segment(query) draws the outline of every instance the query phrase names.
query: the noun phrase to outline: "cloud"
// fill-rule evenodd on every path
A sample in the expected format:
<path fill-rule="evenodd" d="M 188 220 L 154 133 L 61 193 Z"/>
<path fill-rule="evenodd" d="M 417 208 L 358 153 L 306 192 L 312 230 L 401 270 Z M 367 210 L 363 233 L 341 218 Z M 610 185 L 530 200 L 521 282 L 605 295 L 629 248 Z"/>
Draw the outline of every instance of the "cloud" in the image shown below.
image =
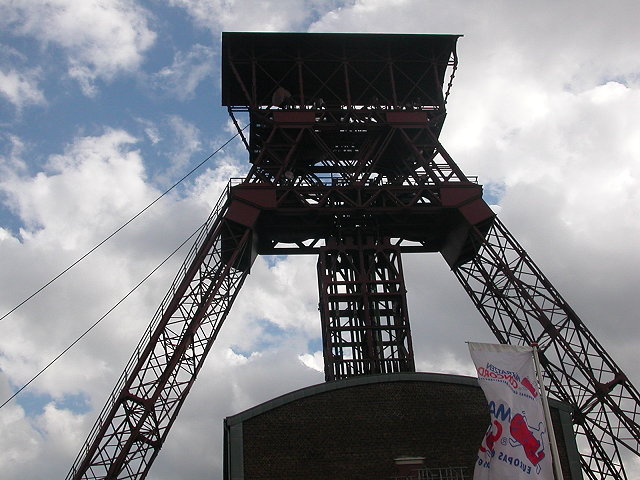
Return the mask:
<path fill-rule="evenodd" d="M 60 410 L 52 403 L 46 405 L 42 413 L 32 418 L 27 417 L 22 408 L 14 403 L 6 406 L 0 419 L 3 434 L 0 437 L 0 464 L 5 478 L 19 478 L 30 479 L 46 478 L 53 472 L 66 470 L 68 459 L 71 455 L 75 455 L 76 446 L 81 440 L 79 433 L 87 427 L 87 417 L 74 415 L 66 410 Z M 0 395 L 4 398 L 10 393 L 4 375 L 0 374 Z M 26 465 L 30 465 L 28 469 L 24 469 Z M 57 440 L 51 442 L 52 437 Z"/>
<path fill-rule="evenodd" d="M 148 12 L 134 2 L 127 0 L 90 0 L 79 2 L 71 0 L 29 0 L 24 2 L 0 5 L 0 12 L 4 17 L 4 24 L 17 34 L 34 38 L 45 48 L 53 45 L 63 51 L 68 63 L 68 74 L 79 82 L 84 94 L 91 97 L 97 93 L 96 79 L 109 81 L 117 75 L 135 71 L 142 62 L 144 53 L 154 43 L 156 35 L 148 25 Z"/>
<path fill-rule="evenodd" d="M 176 115 L 170 115 L 167 119 L 167 124 L 172 133 L 171 150 L 167 153 L 170 167 L 166 173 L 167 175 L 182 171 L 191 157 L 197 152 L 202 151 L 202 145 L 200 139 L 200 131 L 196 126 L 183 118 Z"/>
<path fill-rule="evenodd" d="M 141 118 L 136 118 L 136 122 L 142 126 L 144 133 L 150 142 L 155 145 L 161 141 L 162 137 L 156 122 L 147 119 Z"/>
<path fill-rule="evenodd" d="M 3 177 L 0 188 L 9 199 L 24 225 L 19 240 L 10 235 L 2 236 L 0 252 L 3 265 L 13 272 L 11 283 L 4 286 L 0 299 L 3 313 L 18 299 L 24 298 L 92 247 L 148 202 L 150 192 L 143 182 L 144 175 L 139 155 L 130 148 L 135 140 L 124 131 L 109 130 L 100 137 L 80 137 L 61 154 L 51 155 L 47 165 L 47 171 L 31 176 L 20 171 Z M 71 342 L 73 334 L 78 334 L 91 323 L 86 317 L 97 319 L 107 308 L 107 304 L 97 300 L 101 289 L 111 290 L 115 298 L 123 292 L 117 275 L 118 261 L 102 257 L 64 278 L 70 283 L 52 287 L 35 302 L 2 323 L 4 341 L 0 341 L 2 370 L 8 373 L 14 385 L 20 385 Z M 43 387 L 55 397 L 78 390 L 77 378 L 94 379 L 103 373 L 106 366 L 89 351 L 79 353 L 94 368 L 77 376 L 77 367 L 71 366 L 58 377 L 49 377 L 50 383 L 45 379 Z M 81 313 L 71 306 L 90 305 L 96 300 L 96 305 Z M 49 339 L 46 348 L 38 344 L 45 336 Z M 114 272 L 113 283 L 104 274 L 109 271 Z"/>
<path fill-rule="evenodd" d="M 20 111 L 27 105 L 41 105 L 46 103 L 43 91 L 38 87 L 39 76 L 39 72 L 35 70 L 19 72 L 13 68 L 8 70 L 0 70 L 0 94 L 6 98 L 11 103 Z"/>
<path fill-rule="evenodd" d="M 0 173 L 11 175 L 15 172 L 18 171 L 22 172 L 26 170 L 27 166 L 26 162 L 21 158 L 25 151 L 26 147 L 24 141 L 16 135 L 6 133 L 4 136 L 6 139 L 6 154 L 0 156 Z"/>
<path fill-rule="evenodd" d="M 308 22 L 320 17 L 331 11 L 351 2 L 331 0 L 327 1 L 311 0 L 262 0 L 251 2 L 240 0 L 170 0 L 171 5 L 185 9 L 199 26 L 210 29 L 217 34 L 218 30 L 239 31 L 291 31 L 305 29 Z"/>
<path fill-rule="evenodd" d="M 177 52 L 174 56 L 172 65 L 163 68 L 152 76 L 152 81 L 156 88 L 160 89 L 180 100 L 189 100 L 194 97 L 197 87 L 206 79 L 213 76 L 215 64 L 214 59 L 214 51 L 211 47 L 207 47 L 203 45 L 197 44 L 192 46 L 188 52 Z"/>
<path fill-rule="evenodd" d="M 49 156 L 47 171 L 31 175 L 20 172 L 4 177 L 0 187 L 11 201 L 24 226 L 18 239 L 5 230 L 0 237 L 0 256 L 3 267 L 12 272 L 11 282 L 3 287 L 0 298 L 3 313 L 71 264 L 156 198 L 160 193 L 147 184 L 141 156 L 134 148 L 135 139 L 123 130 L 107 130 L 102 136 L 77 138 L 63 153 Z M 2 330 L 0 368 L 9 375 L 14 385 L 21 385 L 110 308 L 200 224 L 207 211 L 206 204 L 197 200 L 167 200 L 122 232 L 96 253 L 1 324 Z M 177 268 L 176 260 L 145 285 L 152 289 L 138 291 L 139 298 L 115 313 L 93 335 L 82 348 L 74 349 L 75 357 L 66 364 L 64 358 L 55 373 L 43 377 L 34 389 L 59 397 L 85 391 L 91 401 L 102 402 L 141 333 L 159 302 L 158 294 L 166 289 Z M 176 218 L 171 229 L 165 219 L 172 216 Z M 173 212 L 174 208 L 184 210 L 179 215 Z"/>
<path fill-rule="evenodd" d="M 498 0 L 487 3 L 471 3 L 460 1 L 434 0 L 427 2 L 419 0 L 402 0 L 391 2 L 380 0 L 359 0 L 338 10 L 328 12 L 309 26 L 309 31 L 322 32 L 440 33 L 463 34 L 460 44 L 462 59 L 461 69 L 469 69 L 471 63 L 490 78 L 508 80 L 517 76 L 524 82 L 527 75 L 544 76 L 551 82 L 548 86 L 563 85 L 581 90 L 586 85 L 598 84 L 614 75 L 623 75 L 626 80 L 637 82 L 640 61 L 635 54 L 635 48 L 640 36 L 628 19 L 640 13 L 640 6 L 632 0 L 619 2 L 616 9 L 611 9 L 596 0 L 583 1 L 578 9 L 573 2 L 558 3 L 548 0 L 539 2 L 517 3 Z M 483 79 L 481 75 L 474 75 L 473 79 Z M 460 89 L 457 78 L 455 89 Z"/>
<path fill-rule="evenodd" d="M 163 188 L 167 188 L 179 179 L 204 158 L 204 149 L 202 139 L 202 133 L 195 124 L 181 116 L 173 114 L 174 115 L 165 115 L 157 121 L 139 118 L 136 119 L 137 124 L 153 146 L 152 150 L 156 156 L 155 161 L 149 163 L 151 180 Z M 194 160 L 196 153 L 202 155 Z"/>
<path fill-rule="evenodd" d="M 319 372 L 324 373 L 324 357 L 322 351 L 317 351 L 312 354 L 306 353 L 299 355 L 298 358 L 304 365 L 310 368 Z"/>
<path fill-rule="evenodd" d="M 25 237 L 47 236 L 51 240 L 62 240 L 61 248 L 71 248 L 87 236 L 79 231 L 103 230 L 105 226 L 114 226 L 114 213 L 133 212 L 132 205 L 141 200 L 135 197 L 136 192 L 144 193 L 144 183 L 142 162 L 138 153 L 128 149 L 136 140 L 123 130 L 110 130 L 101 136 L 80 138 L 67 148 L 64 154 L 52 155 L 45 166 L 47 173 L 41 172 L 33 177 L 7 176 L 0 183 L 0 187 L 17 209 L 27 228 L 23 233 Z M 72 235 L 75 230 L 79 236 Z"/>

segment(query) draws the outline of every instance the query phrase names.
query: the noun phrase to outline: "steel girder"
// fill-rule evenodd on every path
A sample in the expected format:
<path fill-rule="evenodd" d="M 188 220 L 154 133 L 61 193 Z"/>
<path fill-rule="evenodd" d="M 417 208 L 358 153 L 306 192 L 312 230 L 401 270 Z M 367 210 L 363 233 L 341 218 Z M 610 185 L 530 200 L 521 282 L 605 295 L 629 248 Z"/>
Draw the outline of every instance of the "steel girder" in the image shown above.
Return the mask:
<path fill-rule="evenodd" d="M 620 446 L 640 456 L 640 395 L 614 361 L 501 222 L 497 218 L 487 235 L 475 232 L 476 240 L 481 247 L 473 260 L 460 266 L 453 271 L 493 332 L 501 343 L 527 345 L 538 344 L 546 385 L 552 397 L 571 405 L 573 422 L 578 438 L 583 472 L 592 480 L 627 478 L 621 455 Z"/>
<path fill-rule="evenodd" d="M 415 368 L 407 308 L 405 287 L 399 247 L 392 245 L 387 241 L 376 241 L 375 236 L 366 236 L 360 231 L 353 236 L 348 236 L 344 241 L 334 242 L 320 249 L 318 263 L 319 304 L 322 328 L 325 378 L 329 381 L 360 375 L 405 372 L 414 372 Z"/>
<path fill-rule="evenodd" d="M 177 279 L 100 417 L 68 478 L 144 478 L 164 439 L 247 272 L 251 256 L 247 250 L 256 248 L 251 238 L 253 231 L 240 213 L 240 223 L 228 219 L 230 198 L 235 198 L 235 192 L 224 198 L 209 220 L 208 233 L 185 264 L 185 275 Z M 525 344 L 536 342 L 541 346 L 542 360 L 551 395 L 573 406 L 575 430 L 584 441 L 580 446 L 583 471 L 591 479 L 606 478 L 627 479 L 619 448 L 623 446 L 637 454 L 640 435 L 638 424 L 639 394 L 613 361 L 501 223 L 494 219 L 488 234 L 471 223 L 476 230 L 468 237 L 475 246 L 470 261 L 451 262 L 457 276 L 500 342 Z M 257 174 L 235 188 L 267 188 L 274 196 L 265 205 L 250 196 L 245 202 L 254 212 L 256 227 L 273 212 L 282 217 L 302 218 L 315 211 L 330 218 L 349 219 L 358 223 L 379 213 L 376 222 L 378 226 L 409 211 L 414 215 L 421 210 L 461 212 L 469 202 L 448 201 L 447 189 L 473 191 L 474 186 L 467 181 L 446 181 L 442 169 L 403 177 L 401 184 L 376 184 L 377 178 L 362 184 L 357 182 L 344 170 L 347 181 L 326 183 L 318 177 L 310 182 L 308 173 L 288 181 L 285 168 L 292 160 L 307 127 L 297 127 L 288 146 L 279 145 L 280 153 L 268 178 Z M 318 250 L 321 235 L 304 233 L 305 238 L 294 239 L 290 253 Z M 442 250 L 441 240 L 430 245 L 425 243 L 422 251 Z M 441 145 L 435 144 L 435 152 L 449 164 L 449 158 Z M 452 229 L 453 223 L 439 221 L 429 228 Z M 412 138 L 399 127 L 391 127 L 406 141 Z M 310 238 L 316 243 L 309 247 L 302 243 Z M 267 248 L 273 248 L 281 239 L 276 238 Z M 273 149 L 267 143 L 261 155 Z M 262 181 L 252 182 L 259 175 Z"/>
<path fill-rule="evenodd" d="M 159 451 L 248 272 L 247 268 L 237 269 L 250 244 L 251 230 L 225 218 L 229 203 L 229 196 L 225 193 L 202 229 L 200 235 L 111 395 L 67 477 L 74 480 L 113 479 L 144 479 Z"/>
<path fill-rule="evenodd" d="M 403 107 L 417 105 L 439 106 L 445 104 L 457 64 L 456 45 L 459 35 L 347 34 L 249 33 L 224 32 L 222 36 L 223 61 L 222 72 L 222 105 L 245 105 L 253 107 L 272 104 L 274 91 L 281 85 L 290 89 L 296 103 L 310 105 L 321 98 L 329 109 L 362 105 Z"/>
<path fill-rule="evenodd" d="M 249 147 L 250 159 L 253 166 L 247 178 L 247 182 L 280 185 L 312 186 L 325 184 L 329 180 L 343 184 L 392 185 L 437 185 L 444 182 L 461 182 L 470 181 L 450 157 L 437 138 L 444 116 L 440 111 L 394 109 L 374 110 L 367 108 L 347 110 L 340 112 L 303 108 L 292 110 L 277 110 L 263 109 L 251 110 L 250 117 L 251 125 L 257 125 L 244 140 Z M 229 108 L 231 117 L 243 109 Z"/>

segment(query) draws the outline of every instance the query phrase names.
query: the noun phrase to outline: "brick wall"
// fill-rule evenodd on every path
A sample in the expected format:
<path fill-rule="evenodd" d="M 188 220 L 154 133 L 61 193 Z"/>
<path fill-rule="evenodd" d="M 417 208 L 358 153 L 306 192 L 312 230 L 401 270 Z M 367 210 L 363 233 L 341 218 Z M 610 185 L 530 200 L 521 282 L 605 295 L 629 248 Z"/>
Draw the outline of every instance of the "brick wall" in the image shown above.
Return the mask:
<path fill-rule="evenodd" d="M 258 413 L 249 413 L 226 419 L 232 422 L 241 420 L 242 430 L 243 478 L 247 480 L 274 479 L 380 480 L 397 475 L 394 459 L 402 456 L 425 457 L 425 466 L 430 467 L 467 466 L 472 473 L 478 447 L 489 424 L 486 400 L 480 388 L 470 382 L 425 381 L 419 374 L 409 374 L 400 378 L 409 378 L 414 375 L 417 380 L 381 381 L 395 376 L 382 376 L 379 381 L 336 388 L 342 382 L 332 382 L 322 391 L 308 395 L 300 394 L 291 401 L 281 399 L 278 405 L 265 407 Z M 566 449 L 561 438 L 559 447 L 563 456 Z M 558 425 L 555 432 L 560 435 L 562 430 Z M 572 478 L 567 471 L 566 479 Z"/>

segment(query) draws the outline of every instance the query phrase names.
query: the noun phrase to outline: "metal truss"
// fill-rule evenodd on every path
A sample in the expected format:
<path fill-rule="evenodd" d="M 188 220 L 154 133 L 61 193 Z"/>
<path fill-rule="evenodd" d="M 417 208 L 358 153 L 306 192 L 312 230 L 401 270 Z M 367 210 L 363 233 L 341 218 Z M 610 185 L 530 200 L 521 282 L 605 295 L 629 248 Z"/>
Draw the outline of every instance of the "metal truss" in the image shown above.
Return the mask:
<path fill-rule="evenodd" d="M 417 104 L 443 105 L 448 97 L 458 61 L 455 46 L 458 35 L 387 35 L 365 34 L 356 35 L 340 34 L 278 34 L 224 33 L 223 38 L 223 54 L 229 61 L 223 64 L 223 105 L 271 105 L 273 92 L 278 85 L 295 86 L 294 99 L 297 104 L 312 104 L 320 98 L 327 107 L 358 106 L 364 105 L 405 107 Z"/>
<path fill-rule="evenodd" d="M 482 246 L 473 260 L 455 269 L 455 274 L 500 342 L 523 345 L 538 344 L 546 383 L 550 395 L 573 406 L 573 423 L 580 442 L 582 470 L 589 479 L 627 479 L 621 457 L 620 446 L 640 456 L 640 394 L 593 335 L 500 221 L 496 219 L 487 236 L 476 233 L 476 241 Z"/>
<path fill-rule="evenodd" d="M 435 121 L 431 122 L 426 111 L 418 109 L 406 110 L 347 109 L 339 119 L 327 119 L 332 115 L 325 110 L 306 109 L 302 107 L 294 110 L 259 110 L 251 115 L 251 121 L 258 126 L 245 141 L 249 147 L 253 166 L 248 178 L 253 183 L 285 183 L 310 186 L 320 185 L 328 179 L 333 179 L 344 184 L 355 182 L 374 185 L 395 184 L 428 184 L 435 185 L 445 182 L 469 180 L 452 160 L 437 139 L 440 125 Z M 294 177 L 286 177 L 287 172 L 296 173 Z M 234 110 L 230 108 L 230 114 L 234 116 Z"/>
<path fill-rule="evenodd" d="M 376 242 L 372 236 L 365 238 L 360 234 L 319 249 L 318 276 L 325 368 L 325 377 L 327 381 L 351 377 L 357 375 L 404 372 L 414 372 L 415 368 L 406 303 L 406 294 L 399 247 L 391 245 L 388 241 Z"/>
<path fill-rule="evenodd" d="M 252 165 L 248 176 L 222 196 L 130 361 L 69 474 L 68 479 L 143 479 L 149 470 L 257 254 L 319 253 L 318 270 L 326 375 L 329 380 L 377 372 L 413 371 L 414 365 L 400 254 L 407 252 L 441 252 L 500 343 L 538 344 L 550 395 L 572 406 L 583 471 L 589 479 L 627 479 L 620 447 L 640 456 L 640 394 L 481 198 L 481 187 L 465 176 L 438 141 L 451 81 L 456 67 L 455 36 L 275 34 L 232 33 L 223 35 L 223 100 L 246 145 Z M 271 106 L 272 94 L 282 85 L 294 86 L 295 102 L 283 107 Z M 248 113 L 251 124 L 249 138 L 245 137 L 233 114 Z M 445 70 L 452 71 L 447 84 Z"/>
<path fill-rule="evenodd" d="M 144 478 L 160 449 L 247 274 L 249 269 L 238 269 L 249 245 L 251 230 L 224 219 L 228 209 L 229 197 L 225 192 L 201 233 L 105 406 L 66 479 L 133 479 Z"/>

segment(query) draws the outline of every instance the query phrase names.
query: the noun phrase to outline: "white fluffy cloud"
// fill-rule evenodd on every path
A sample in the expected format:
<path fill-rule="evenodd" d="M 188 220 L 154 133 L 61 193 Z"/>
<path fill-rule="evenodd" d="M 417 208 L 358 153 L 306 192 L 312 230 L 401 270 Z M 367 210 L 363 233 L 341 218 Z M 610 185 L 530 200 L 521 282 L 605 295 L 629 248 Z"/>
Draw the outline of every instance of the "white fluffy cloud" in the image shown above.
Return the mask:
<path fill-rule="evenodd" d="M 203 80 L 213 76 L 215 70 L 214 51 L 211 47 L 198 44 L 192 46 L 188 52 L 177 52 L 174 56 L 172 65 L 163 68 L 152 76 L 153 82 L 156 87 L 181 100 L 190 99 L 194 97 L 197 88 Z"/>
<path fill-rule="evenodd" d="M 80 2 L 72 0 L 28 0 L 21 2 L 1 2 L 0 9 L 3 18 L 0 23 L 20 34 L 37 39 L 45 48 L 52 45 L 62 48 L 67 59 L 69 75 L 79 82 L 84 93 L 90 96 L 96 93 L 95 79 L 100 78 L 109 80 L 118 74 L 135 70 L 142 62 L 144 52 L 154 43 L 156 36 L 148 24 L 148 12 L 131 0 L 89 0 Z"/>
<path fill-rule="evenodd" d="M 62 154 L 50 156 L 46 171 L 33 176 L 18 174 L 4 176 L 0 188 L 9 199 L 25 225 L 20 234 L 20 239 L 5 234 L 0 249 L 3 266 L 13 272 L 12 281 L 3 288 L 1 303 L 5 312 L 18 299 L 24 298 L 100 241 L 148 202 L 153 192 L 145 186 L 140 156 L 130 148 L 135 139 L 125 132 L 112 130 L 101 136 L 79 138 Z M 2 326 L 7 334 L 2 343 L 2 368 L 16 385 L 23 383 L 77 335 L 105 311 L 107 304 L 98 300 L 101 288 L 110 291 L 117 296 L 122 289 L 118 280 L 118 260 L 102 258 L 69 274 L 66 285 L 55 286 L 42 294 L 38 301 L 5 320 Z M 61 395 L 69 389 L 75 391 L 79 386 L 72 386 L 78 378 L 99 376 L 104 367 L 97 358 L 93 369 L 77 374 L 77 366 L 61 373 L 61 377 L 45 379 L 49 393 Z M 91 358 L 91 350 L 79 354 Z M 50 340 L 44 346 L 40 342 L 46 338 Z M 81 305 L 90 307 L 81 313 Z M 113 277 L 103 275 L 110 271 Z M 89 279 L 96 282 L 90 286 Z"/>
<path fill-rule="evenodd" d="M 176 115 L 171 115 L 167 117 L 166 122 L 171 132 L 170 149 L 167 154 L 169 164 L 163 176 L 170 179 L 178 173 L 184 173 L 186 164 L 189 160 L 196 152 L 201 151 L 201 133 L 195 125 L 188 121 Z"/>
<path fill-rule="evenodd" d="M 26 71 L 22 72 L 12 69 L 4 70 L 0 69 L 0 93 L 20 111 L 25 105 L 36 105 L 45 103 L 45 99 L 44 94 L 38 84 L 39 78 L 39 74 L 37 70 Z"/>
<path fill-rule="evenodd" d="M 17 212 L 28 227 L 23 233 L 24 237 L 46 236 L 52 241 L 60 242 L 60 246 L 65 249 L 75 248 L 81 237 L 85 237 L 82 246 L 96 239 L 95 233 L 118 225 L 123 212 L 134 213 L 135 208 L 146 201 L 142 161 L 138 153 L 129 148 L 136 140 L 122 130 L 111 130 L 100 136 L 80 138 L 67 148 L 64 154 L 52 155 L 45 166 L 46 171 L 33 177 L 5 176 L 0 183 L 0 187 L 16 207 Z"/>
<path fill-rule="evenodd" d="M 309 22 L 350 2 L 335 0 L 260 0 L 256 1 L 236 0 L 170 0 L 171 5 L 185 9 L 199 26 L 210 29 L 214 32 L 222 31 L 289 31 L 305 29 Z"/>

